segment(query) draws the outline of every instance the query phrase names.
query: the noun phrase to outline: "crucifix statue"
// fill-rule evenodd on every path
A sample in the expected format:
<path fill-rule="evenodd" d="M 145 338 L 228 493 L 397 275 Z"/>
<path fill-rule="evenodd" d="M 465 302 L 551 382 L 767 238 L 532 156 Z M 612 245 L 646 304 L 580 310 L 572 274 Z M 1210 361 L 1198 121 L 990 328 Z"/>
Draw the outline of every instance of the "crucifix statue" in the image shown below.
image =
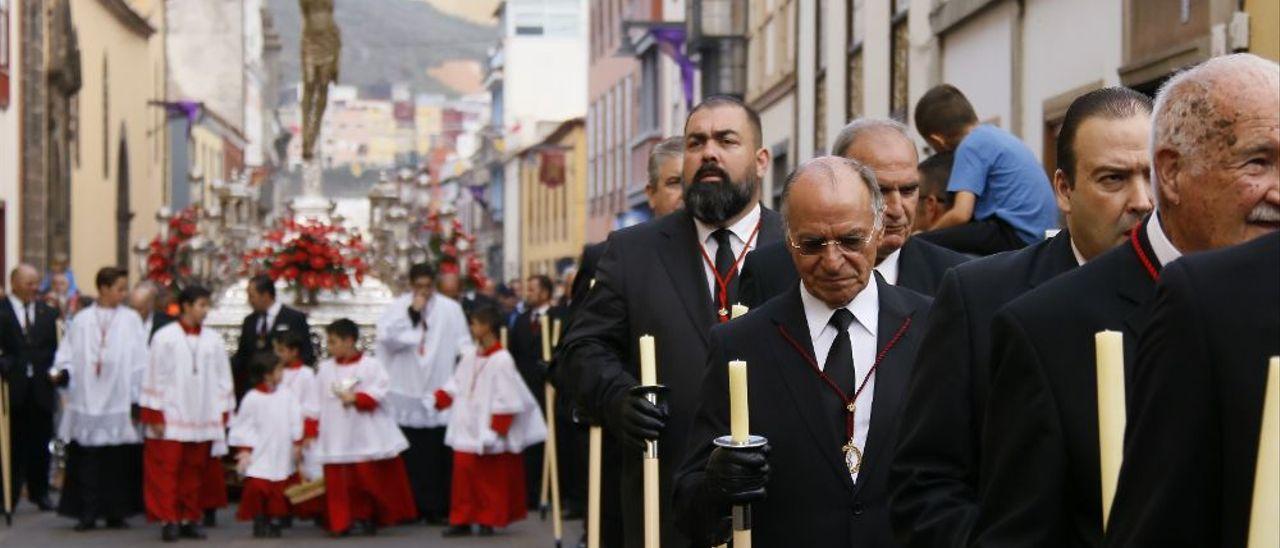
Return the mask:
<path fill-rule="evenodd" d="M 339 55 L 341 47 L 341 39 L 339 30 L 334 19 L 334 0 L 299 0 L 303 21 L 301 48 L 303 79 L 302 110 L 303 126 L 302 158 L 310 162 L 314 156 L 314 149 L 327 103 L 327 93 L 329 85 L 337 82 L 339 71 Z"/>

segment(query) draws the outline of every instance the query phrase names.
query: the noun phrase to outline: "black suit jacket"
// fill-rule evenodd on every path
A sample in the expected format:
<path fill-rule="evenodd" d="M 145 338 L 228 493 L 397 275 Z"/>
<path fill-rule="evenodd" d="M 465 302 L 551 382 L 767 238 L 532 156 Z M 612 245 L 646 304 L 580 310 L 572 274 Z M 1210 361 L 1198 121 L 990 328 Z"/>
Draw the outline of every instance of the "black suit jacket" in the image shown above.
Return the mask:
<path fill-rule="evenodd" d="M 302 351 L 302 361 L 310 366 L 315 364 L 315 354 L 310 335 L 310 328 L 305 313 L 285 305 L 283 305 L 264 337 L 260 339 L 258 333 L 258 326 L 260 319 L 265 313 L 254 312 L 247 315 L 243 321 L 237 349 L 232 358 L 233 376 L 235 382 L 237 399 L 248 390 L 248 365 L 253 356 L 258 352 L 273 352 L 272 345 L 275 335 L 280 332 L 293 331 L 303 335 L 305 342 Z"/>
<path fill-rule="evenodd" d="M 814 354 L 798 285 L 745 316 L 712 329 L 710 351 L 698 409 L 690 437 L 690 445 L 676 484 L 677 515 L 682 527 L 702 546 L 717 544 L 727 539 L 729 507 L 716 507 L 706 492 L 704 467 L 714 447 L 712 440 L 729 432 L 727 362 L 738 359 L 747 361 L 751 433 L 767 437 L 772 448 L 766 500 L 753 505 L 753 540 L 761 546 L 848 547 L 895 546 L 888 518 L 889 469 L 897 436 L 897 423 L 906 387 L 927 320 L 930 298 L 887 284 L 877 275 L 879 302 L 877 353 L 884 356 L 875 374 L 874 398 L 863 466 L 855 485 L 839 451 L 845 440 L 843 422 L 836 424 L 835 413 L 842 405 L 781 331 L 785 330 L 810 356 Z M 900 338 L 890 347 L 890 341 L 901 330 Z"/>
<path fill-rule="evenodd" d="M 650 334 L 656 338 L 657 380 L 671 389 L 666 398 L 671 416 L 660 439 L 660 457 L 669 464 L 662 468 L 663 546 L 682 546 L 687 544 L 675 530 L 671 505 L 672 479 L 686 443 L 706 365 L 709 331 L 716 321 L 693 218 L 687 211 L 679 210 L 664 217 L 612 233 L 595 275 L 596 283 L 583 302 L 563 343 L 564 360 L 580 405 L 593 416 L 602 416 L 601 411 L 639 382 L 639 336 Z M 622 464 L 623 517 L 628 547 L 642 544 L 641 454 L 636 453 L 624 456 Z M 758 247 L 782 240 L 782 229 L 779 214 L 762 208 Z"/>
<path fill-rule="evenodd" d="M 595 279 L 597 266 L 607 247 L 607 241 L 585 245 L 580 259 L 578 270 L 571 288 L 570 313 L 575 312 L 584 300 L 591 286 L 591 282 Z"/>
<path fill-rule="evenodd" d="M 745 265 L 740 284 L 743 305 L 753 307 L 787 291 L 798 283 L 799 277 L 787 248 L 788 243 L 784 241 L 767 247 L 763 247 L 743 260 Z M 945 272 L 950 268 L 968 261 L 970 257 L 913 237 L 903 245 L 899 259 L 899 271 L 896 285 L 930 296 L 934 295 Z"/>
<path fill-rule="evenodd" d="M 47 374 L 53 363 L 58 344 L 57 325 L 58 312 L 43 302 L 37 300 L 34 305 L 32 323 L 29 327 L 29 334 L 24 335 L 17 314 L 23 311 L 14 309 L 8 297 L 0 298 L 0 358 L 3 362 L 3 373 L 10 386 L 10 404 L 12 409 L 18 409 L 30 402 L 46 412 L 53 413 L 56 403 L 54 387 Z M 28 364 L 31 368 L 31 376 L 27 375 Z"/>
<path fill-rule="evenodd" d="M 1102 540 L 1096 376 L 1095 333 L 1106 329 L 1123 333 L 1127 375 L 1131 370 L 1137 338 L 1148 322 L 1148 307 L 1155 294 L 1155 276 L 1145 264 L 1158 271 L 1160 265 L 1147 239 L 1145 222 L 1137 230 L 1137 245 L 1130 241 L 1010 302 L 994 316 L 992 331 L 993 379 L 987 406 L 980 457 L 979 492 L 980 504 L 973 539 L 976 546 L 1097 546 Z"/>
<path fill-rule="evenodd" d="M 1280 234 L 1272 234 L 1233 248 L 1199 254 L 1170 263 L 1162 273 L 1149 327 L 1139 340 L 1137 361 L 1127 393 L 1129 414 L 1124 465 L 1106 536 L 1107 546 L 1196 547 L 1237 547 L 1246 545 L 1268 359 L 1280 354 Z"/>
<path fill-rule="evenodd" d="M 920 548 L 965 547 L 977 510 L 978 473 L 982 426 L 990 385 L 991 320 L 998 309 L 1016 297 L 1077 266 L 1069 234 L 1065 230 L 1053 238 L 1020 250 L 1002 253 L 958 265 L 944 275 L 933 304 L 922 347 L 928 350 L 919 354 L 907 392 L 907 402 L 901 418 L 901 440 L 890 475 L 894 491 L 891 500 L 891 515 L 898 538 L 906 545 Z"/>
<path fill-rule="evenodd" d="M 156 332 L 163 327 L 176 320 L 176 318 L 164 312 L 153 312 L 152 317 L 152 326 L 150 331 L 148 334 L 148 344 Z"/>
<path fill-rule="evenodd" d="M 527 308 L 524 312 L 519 314 L 508 335 L 508 349 L 515 361 L 517 369 L 539 404 L 545 408 L 545 384 L 548 378 L 548 364 L 543 361 L 541 328 L 535 331 L 532 324 L 533 311 Z M 562 338 L 564 333 L 566 315 L 564 307 L 550 306 L 544 321 L 549 322 L 547 328 L 550 333 L 556 319 L 561 320 Z M 557 348 L 552 347 L 553 354 Z"/>

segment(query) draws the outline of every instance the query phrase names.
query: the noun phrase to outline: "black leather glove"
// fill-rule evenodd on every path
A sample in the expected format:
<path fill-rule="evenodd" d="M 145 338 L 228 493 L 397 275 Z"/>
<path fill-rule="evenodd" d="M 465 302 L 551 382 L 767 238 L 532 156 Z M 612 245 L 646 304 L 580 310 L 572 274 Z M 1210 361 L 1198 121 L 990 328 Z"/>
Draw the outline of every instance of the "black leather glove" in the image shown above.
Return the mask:
<path fill-rule="evenodd" d="M 610 406 L 609 419 L 612 433 L 626 446 L 632 449 L 644 451 L 646 440 L 657 440 L 665 426 L 668 419 L 667 410 L 654 405 L 640 394 L 625 393 L 616 398 Z"/>
<path fill-rule="evenodd" d="M 767 455 L 770 450 L 769 445 L 752 449 L 731 449 L 716 447 L 712 452 L 705 469 L 706 488 L 713 499 L 718 503 L 734 505 L 754 502 L 765 499 L 769 470 Z"/>

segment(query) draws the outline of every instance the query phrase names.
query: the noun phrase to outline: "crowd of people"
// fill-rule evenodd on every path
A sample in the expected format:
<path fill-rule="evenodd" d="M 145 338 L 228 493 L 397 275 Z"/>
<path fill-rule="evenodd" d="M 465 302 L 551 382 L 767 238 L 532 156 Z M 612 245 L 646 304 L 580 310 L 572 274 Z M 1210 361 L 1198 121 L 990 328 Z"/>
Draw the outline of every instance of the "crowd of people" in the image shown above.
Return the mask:
<path fill-rule="evenodd" d="M 270 277 L 249 279 L 249 305 L 234 354 L 203 323 L 211 302 L 207 289 L 183 287 L 167 314 L 154 285 L 128 288 L 126 270 L 104 267 L 94 279 L 96 295 L 58 335 L 59 311 L 40 298 L 40 274 L 28 264 L 15 269 L 0 309 L 0 341 L 13 421 L 13 491 L 48 511 L 49 438 L 67 442 L 67 471 L 57 509 L 83 530 L 122 526 L 139 510 L 161 525 L 162 539 L 202 538 L 228 500 L 228 470 L 239 487 L 237 518 L 253 522 L 253 536 L 275 537 L 298 520 L 314 520 L 336 537 L 414 521 L 445 527 L 443 536 L 491 535 L 540 507 L 551 429 L 567 517 L 598 510 L 602 546 L 644 546 L 643 452 L 658 441 L 660 533 L 663 546 L 714 546 L 730 539 L 732 506 L 752 505 L 751 535 L 761 546 L 1240 546 L 1247 535 L 1266 361 L 1280 349 L 1280 66 L 1246 53 L 1213 58 L 1169 78 L 1154 99 L 1124 87 L 1099 88 L 1076 97 L 1063 118 L 1051 175 L 1016 136 L 979 120 L 962 91 L 944 84 L 925 93 L 914 109 L 914 131 L 892 119 L 857 118 L 840 130 L 829 155 L 806 160 L 787 176 L 777 212 L 761 205 L 761 181 L 771 160 L 756 112 L 734 97 L 710 96 L 690 110 L 683 135 L 660 142 L 650 154 L 646 192 L 655 218 L 587 246 L 575 267 L 466 291 L 455 273 L 420 264 L 409 268 L 407 289 L 377 319 L 375 349 L 361 349 L 358 325 L 344 318 L 325 326 L 326 353 L 314 349 L 306 314 L 280 303 Z M 1114 505 L 1103 503 L 1094 336 L 1105 329 L 1122 333 L 1128 425 Z M 724 447 L 714 441 L 730 431 L 730 360 L 746 361 L 751 433 L 768 439 L 761 447 Z M 587 428 L 604 429 L 602 507 L 587 506 Z M 639 385 L 643 335 L 654 337 L 657 382 L 667 387 L 657 402 Z M 934 153 L 921 160 L 917 137 Z"/>

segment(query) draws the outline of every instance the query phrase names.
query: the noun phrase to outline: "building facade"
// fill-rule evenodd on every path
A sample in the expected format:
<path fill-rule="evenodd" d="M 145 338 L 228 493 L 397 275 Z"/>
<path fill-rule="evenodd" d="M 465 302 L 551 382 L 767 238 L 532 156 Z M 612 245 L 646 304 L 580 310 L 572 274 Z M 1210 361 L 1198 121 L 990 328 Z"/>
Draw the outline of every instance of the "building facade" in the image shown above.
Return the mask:
<path fill-rule="evenodd" d="M 21 215 L 20 184 L 20 117 L 21 89 L 19 63 L 21 56 L 21 29 L 18 3 L 10 0 L 0 0 L 0 275 L 6 275 L 10 268 L 19 261 L 19 220 Z"/>
<path fill-rule="evenodd" d="M 71 172 L 70 260 L 73 271 L 88 274 L 107 264 L 137 268 L 131 259 L 131 243 L 157 233 L 153 214 L 162 204 L 164 181 L 157 177 L 164 159 L 155 153 L 164 136 L 149 131 L 153 115 L 153 77 L 150 42 L 156 31 L 123 0 L 98 0 L 74 3 L 72 18 L 77 33 L 81 59 L 82 88 L 73 103 L 77 113 L 76 134 L 70 148 Z"/>
<path fill-rule="evenodd" d="M 543 273 L 557 279 L 567 265 L 573 264 L 581 253 L 585 234 L 587 161 L 586 156 L 586 134 L 582 117 L 564 122 L 539 143 L 518 153 L 521 202 L 522 234 L 521 239 L 522 257 L 521 278 Z"/>

